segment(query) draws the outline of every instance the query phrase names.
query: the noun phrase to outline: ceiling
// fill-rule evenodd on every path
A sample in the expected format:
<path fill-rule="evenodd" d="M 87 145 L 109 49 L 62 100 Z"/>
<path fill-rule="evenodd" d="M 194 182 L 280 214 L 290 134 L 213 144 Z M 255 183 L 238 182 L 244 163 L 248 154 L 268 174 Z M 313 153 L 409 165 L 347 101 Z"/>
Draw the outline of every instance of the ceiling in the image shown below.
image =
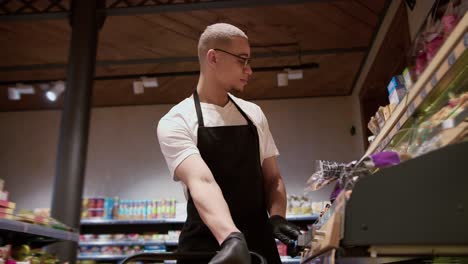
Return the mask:
<path fill-rule="evenodd" d="M 175 104 L 191 94 L 197 82 L 197 75 L 158 77 L 159 87 L 146 89 L 143 94 L 133 94 L 132 82 L 139 76 L 150 76 L 155 74 L 198 71 L 196 58 L 198 37 L 207 25 L 218 22 L 232 23 L 247 32 L 252 49 L 254 77 L 240 97 L 250 100 L 334 96 L 350 95 L 355 81 L 388 4 L 389 0 L 299 1 L 244 1 L 240 0 L 224 1 L 164 1 L 108 0 L 106 4 L 107 17 L 99 35 L 96 71 L 93 94 L 93 107 L 160 104 Z M 12 111 L 58 109 L 62 108 L 63 98 L 53 102 L 46 101 L 43 90 L 36 88 L 35 95 L 23 95 L 20 101 L 8 100 L 8 88 L 19 82 L 23 83 L 66 79 L 66 70 L 71 30 L 67 19 L 68 1 L 58 1 L 62 8 L 56 6 L 46 11 L 49 1 L 44 0 L 30 1 L 15 1 L 2 1 L 0 5 L 0 111 Z M 318 63 L 318 68 L 304 70 L 304 79 L 291 81 L 287 87 L 277 87 L 276 72 L 255 72 L 255 68 L 281 66 L 295 66 L 301 64 Z M 34 4 L 36 8 L 24 7 L 25 2 Z M 135 7 L 143 2 L 148 7 Z"/>

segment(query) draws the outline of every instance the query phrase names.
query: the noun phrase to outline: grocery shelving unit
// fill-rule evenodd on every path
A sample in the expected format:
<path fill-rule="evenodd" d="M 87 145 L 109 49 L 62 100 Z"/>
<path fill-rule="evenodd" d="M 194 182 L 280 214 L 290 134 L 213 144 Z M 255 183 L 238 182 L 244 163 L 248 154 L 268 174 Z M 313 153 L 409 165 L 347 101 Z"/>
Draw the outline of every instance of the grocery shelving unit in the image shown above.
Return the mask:
<path fill-rule="evenodd" d="M 129 256 L 125 255 L 101 255 L 97 256 L 93 255 L 81 255 L 76 259 L 81 260 L 85 260 L 106 261 L 118 261 L 122 260 L 127 257 Z M 282 257 L 281 260 L 283 264 L 300 264 L 300 258 L 299 258 Z M 165 264 L 169 264 L 176 263 L 176 261 L 174 260 L 168 260 L 164 261 Z"/>
<path fill-rule="evenodd" d="M 117 261 L 122 260 L 128 256 L 126 255 L 80 255 L 76 258 L 79 260 L 88 260 L 105 261 Z"/>
<path fill-rule="evenodd" d="M 173 246 L 177 246 L 178 241 L 151 241 L 137 240 L 133 241 L 129 240 L 117 241 L 111 241 L 113 240 L 105 241 L 97 240 L 95 241 L 80 241 L 79 244 L 81 246 L 130 246 L 134 245 L 145 246 L 162 245 Z"/>
<path fill-rule="evenodd" d="M 20 244 L 27 244 L 35 246 L 40 247 L 53 243 L 61 241 L 68 241 L 79 242 L 79 233 L 55 229 L 49 227 L 32 224 L 27 223 L 19 221 L 6 219 L 0 219 L 0 237 L 4 240 L 9 242 L 15 245 Z"/>
<path fill-rule="evenodd" d="M 121 233 L 123 229 L 127 233 L 141 233 L 154 231 L 159 232 L 165 232 L 169 230 L 180 230 L 186 219 L 176 218 L 174 219 L 161 219 L 139 220 L 118 220 L 96 219 L 83 219 L 81 222 L 81 231 L 83 234 L 88 233 L 98 234 Z M 138 246 L 164 245 L 170 249 L 175 249 L 177 246 L 177 241 L 151 241 L 137 240 L 133 241 L 129 240 L 120 241 L 108 240 L 97 240 L 93 241 L 82 241 L 78 244 L 81 246 Z M 313 223 L 318 219 L 318 215 L 311 214 L 313 215 L 288 215 L 286 219 L 300 226 L 304 227 Z M 79 255 L 77 259 L 84 260 L 107 261 L 118 261 L 124 259 L 127 255 Z M 300 264 L 300 258 L 282 257 L 282 262 L 285 263 Z"/>
<path fill-rule="evenodd" d="M 339 258 L 341 263 L 387 263 L 411 259 L 415 263 L 424 263 L 433 256 L 448 256 L 467 257 L 468 253 L 466 221 L 467 217 L 462 208 L 467 201 L 466 196 L 456 196 L 463 191 L 460 186 L 466 186 L 466 177 L 459 177 L 466 169 L 466 160 L 467 142 L 444 140 L 441 145 L 437 145 L 435 150 L 395 166 L 377 171 L 375 176 L 365 177 L 357 183 L 349 200 L 340 200 L 342 207 L 346 201 L 345 210 L 334 212 L 326 223 L 324 223 L 313 238 L 321 236 L 312 246 L 302 260 L 302 264 L 322 263 L 323 259 L 332 260 Z M 366 152 L 362 159 L 372 154 L 388 148 L 395 148 L 410 129 L 415 128 L 448 103 L 449 93 L 459 94 L 468 91 L 468 14 L 465 14 L 422 74 L 396 108 Z M 451 138 L 455 138 L 454 133 L 466 138 L 468 129 L 466 111 L 454 122 L 455 128 L 433 131 L 445 137 L 448 130 Z M 448 219 L 452 222 L 443 232 L 437 233 L 438 226 Z M 450 206 L 456 203 L 462 207 L 456 212 Z M 396 210 L 402 217 L 392 219 Z M 369 210 L 369 201 L 372 201 L 372 210 Z M 410 205 L 403 208 L 398 205 Z M 446 146 L 454 142 L 459 143 Z"/>
<path fill-rule="evenodd" d="M 124 230 L 128 233 L 130 232 L 134 233 L 155 232 L 166 232 L 169 230 L 180 230 L 186 219 L 177 218 L 173 219 L 162 219 L 140 220 L 130 220 L 86 219 L 81 220 L 81 233 L 85 234 L 87 233 L 91 234 L 120 233 Z M 294 222 L 300 226 L 306 226 L 307 224 L 311 224 L 319 217 L 316 215 L 291 215 L 286 217 L 290 221 Z"/>
<path fill-rule="evenodd" d="M 156 224 L 176 224 L 183 223 L 186 221 L 183 219 L 159 219 L 137 220 L 128 220 L 108 219 L 84 219 L 80 222 L 82 226 L 91 225 L 137 225 L 141 224 L 145 225 Z"/>
<path fill-rule="evenodd" d="M 420 110 L 419 108 L 427 98 L 432 99 L 445 90 L 447 86 L 466 65 L 467 58 L 466 51 L 468 44 L 468 14 L 465 14 L 459 23 L 413 86 L 395 109 L 391 116 L 386 122 L 384 126 L 366 151 L 364 157 L 383 150 L 411 117 L 416 112 Z"/>

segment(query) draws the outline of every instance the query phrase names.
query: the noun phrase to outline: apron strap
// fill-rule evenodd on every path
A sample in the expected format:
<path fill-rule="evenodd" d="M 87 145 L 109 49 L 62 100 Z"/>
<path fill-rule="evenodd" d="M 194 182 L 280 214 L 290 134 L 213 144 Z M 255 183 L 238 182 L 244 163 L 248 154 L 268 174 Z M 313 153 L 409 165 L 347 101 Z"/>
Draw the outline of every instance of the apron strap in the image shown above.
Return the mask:
<path fill-rule="evenodd" d="M 202 113 L 200 104 L 199 97 L 196 89 L 193 94 L 194 97 L 194 101 L 197 114 L 199 127 L 204 127 L 204 122 Z"/>
<path fill-rule="evenodd" d="M 194 98 L 194 101 L 198 119 L 199 127 L 204 127 L 204 122 L 201 108 L 198 94 L 196 90 L 195 90 L 193 94 Z M 241 114 L 246 120 L 249 126 L 251 126 L 254 124 L 253 123 L 247 115 L 237 104 L 231 97 L 231 96 L 228 95 L 229 100 L 233 103 Z"/>
<path fill-rule="evenodd" d="M 228 97 L 232 103 L 233 103 L 244 118 L 245 118 L 249 125 L 253 125 L 253 123 L 247 115 L 237 104 L 231 97 L 231 96 L 228 95 Z"/>

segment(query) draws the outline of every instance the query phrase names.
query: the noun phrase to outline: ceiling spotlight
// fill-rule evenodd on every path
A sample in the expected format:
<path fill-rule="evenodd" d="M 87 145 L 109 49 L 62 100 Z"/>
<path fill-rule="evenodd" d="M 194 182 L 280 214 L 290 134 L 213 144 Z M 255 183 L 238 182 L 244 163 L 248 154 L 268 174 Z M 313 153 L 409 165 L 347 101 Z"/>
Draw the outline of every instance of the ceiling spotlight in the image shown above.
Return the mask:
<path fill-rule="evenodd" d="M 135 94 L 143 94 L 144 92 L 144 86 L 142 81 L 134 81 L 133 84 L 133 90 Z"/>
<path fill-rule="evenodd" d="M 287 70 L 288 78 L 290 80 L 295 80 L 302 79 L 303 77 L 303 70 L 299 70 L 301 69 L 297 70 Z"/>
<path fill-rule="evenodd" d="M 277 83 L 278 87 L 282 87 L 287 86 L 289 82 L 287 81 L 292 80 L 298 80 L 303 78 L 303 70 L 301 69 L 293 69 L 287 68 L 282 72 L 277 74 Z"/>
<path fill-rule="evenodd" d="M 9 87 L 8 90 L 8 98 L 11 100 L 20 100 L 22 94 L 34 94 L 35 92 L 34 87 L 31 85 L 27 85 L 19 83 L 15 85 L 17 86 L 15 87 Z"/>
<path fill-rule="evenodd" d="M 46 98 L 51 101 L 56 101 L 59 96 L 64 92 L 65 88 L 65 82 L 63 81 L 57 81 L 52 83 L 52 88 L 46 92 Z"/>
<path fill-rule="evenodd" d="M 21 95 L 17 89 L 16 87 L 9 87 L 8 90 L 8 98 L 11 100 L 19 100 L 21 99 Z"/>
<path fill-rule="evenodd" d="M 288 85 L 288 74 L 283 72 L 282 73 L 278 73 L 277 76 L 277 83 L 278 87 L 283 87 Z"/>
<path fill-rule="evenodd" d="M 139 78 L 142 80 L 138 81 L 134 81 L 133 84 L 133 90 L 134 94 L 143 94 L 145 88 L 151 88 L 158 87 L 159 85 L 156 77 L 143 77 L 145 76 Z"/>
<path fill-rule="evenodd" d="M 141 77 L 141 81 L 142 81 L 144 87 L 147 88 L 151 88 L 158 87 L 158 83 L 157 78 L 153 77 L 150 78 L 146 77 Z"/>

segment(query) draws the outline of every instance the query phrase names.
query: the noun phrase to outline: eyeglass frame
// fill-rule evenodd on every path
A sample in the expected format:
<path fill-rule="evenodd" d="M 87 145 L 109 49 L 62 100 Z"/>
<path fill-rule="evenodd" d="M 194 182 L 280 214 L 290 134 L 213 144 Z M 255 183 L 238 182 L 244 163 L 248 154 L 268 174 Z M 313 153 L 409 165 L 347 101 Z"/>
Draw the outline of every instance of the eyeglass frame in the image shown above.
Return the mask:
<path fill-rule="evenodd" d="M 238 55 L 232 53 L 222 49 L 216 48 L 215 48 L 212 50 L 219 51 L 220 51 L 229 55 L 236 57 L 236 58 L 244 60 L 243 70 L 244 69 L 248 68 L 246 67 L 251 65 L 251 58 L 249 57 L 245 57 Z"/>

